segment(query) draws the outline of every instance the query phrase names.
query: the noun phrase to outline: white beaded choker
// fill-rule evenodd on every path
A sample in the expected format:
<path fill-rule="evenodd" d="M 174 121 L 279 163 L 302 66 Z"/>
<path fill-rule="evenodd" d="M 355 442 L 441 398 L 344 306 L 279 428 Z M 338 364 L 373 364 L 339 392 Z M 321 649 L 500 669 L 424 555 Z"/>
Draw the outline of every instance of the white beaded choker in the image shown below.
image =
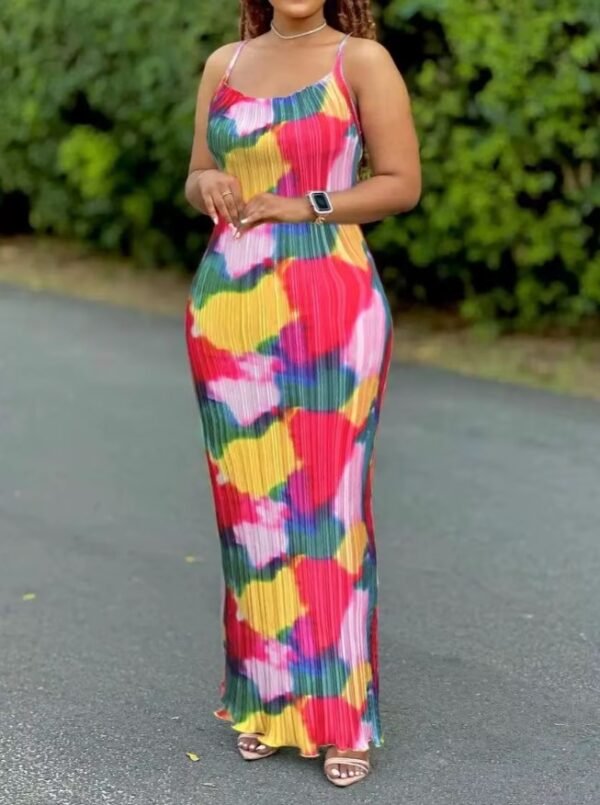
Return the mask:
<path fill-rule="evenodd" d="M 325 21 L 319 26 L 311 30 L 304 32 L 292 35 L 284 35 L 278 31 L 273 22 L 272 21 L 270 25 L 271 29 L 279 38 L 287 40 L 294 39 L 311 35 L 320 31 L 324 29 L 327 25 L 327 21 Z"/>

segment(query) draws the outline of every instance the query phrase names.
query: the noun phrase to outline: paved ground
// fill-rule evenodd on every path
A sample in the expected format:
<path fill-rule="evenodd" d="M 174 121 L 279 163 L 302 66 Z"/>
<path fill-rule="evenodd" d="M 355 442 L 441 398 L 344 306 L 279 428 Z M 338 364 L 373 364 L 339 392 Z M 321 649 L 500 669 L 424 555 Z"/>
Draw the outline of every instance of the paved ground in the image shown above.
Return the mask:
<path fill-rule="evenodd" d="M 380 558 L 382 705 L 386 745 L 375 753 L 376 771 L 367 782 L 343 792 L 326 783 L 318 761 L 303 760 L 290 750 L 262 763 L 246 764 L 236 755 L 233 730 L 211 716 L 222 662 L 219 631 L 219 554 L 200 443 L 199 420 L 187 367 L 181 322 L 60 298 L 31 295 L 0 286 L 0 771 L 1 805 L 174 805 L 353 802 L 404 805 L 581 805 L 600 801 L 600 405 L 406 366 L 394 366 L 378 439 L 375 504 Z M 184 752 L 195 751 L 202 760 L 192 764 Z"/>

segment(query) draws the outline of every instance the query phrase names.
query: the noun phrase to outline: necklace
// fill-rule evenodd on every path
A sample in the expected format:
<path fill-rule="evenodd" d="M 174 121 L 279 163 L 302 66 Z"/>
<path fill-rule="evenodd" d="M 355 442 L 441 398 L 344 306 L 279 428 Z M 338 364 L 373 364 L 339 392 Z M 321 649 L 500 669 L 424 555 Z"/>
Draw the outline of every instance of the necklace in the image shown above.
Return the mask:
<path fill-rule="evenodd" d="M 318 32 L 324 29 L 328 25 L 326 20 L 319 26 L 311 30 L 297 34 L 291 35 L 284 35 L 278 31 L 273 22 L 272 21 L 270 25 L 271 29 L 278 37 L 282 39 L 289 40 L 307 36 Z"/>

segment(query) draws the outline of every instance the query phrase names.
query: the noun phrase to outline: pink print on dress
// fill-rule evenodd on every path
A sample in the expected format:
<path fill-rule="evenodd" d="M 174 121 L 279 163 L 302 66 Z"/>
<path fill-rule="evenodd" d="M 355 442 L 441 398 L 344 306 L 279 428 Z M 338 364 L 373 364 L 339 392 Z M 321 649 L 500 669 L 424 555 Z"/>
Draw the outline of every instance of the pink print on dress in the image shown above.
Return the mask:
<path fill-rule="evenodd" d="M 236 543 L 245 547 L 253 566 L 258 569 L 265 567 L 268 563 L 286 553 L 288 545 L 288 539 L 285 527 L 287 508 L 286 504 L 264 499 L 257 505 L 255 511 L 258 521 L 254 522 L 244 521 L 235 525 L 233 529 Z"/>
<path fill-rule="evenodd" d="M 333 513 L 344 525 L 345 530 L 348 531 L 355 524 L 363 521 L 362 501 L 361 496 L 356 494 L 356 489 L 362 489 L 365 454 L 365 445 L 361 442 L 356 442 L 353 447 L 352 452 L 345 466 L 341 476 L 334 500 Z"/>
<path fill-rule="evenodd" d="M 254 658 L 244 660 L 244 672 L 247 677 L 252 680 L 258 689 L 262 701 L 267 702 L 279 697 L 293 692 L 293 680 L 292 675 L 289 670 L 275 667 L 270 663 Z"/>
<path fill-rule="evenodd" d="M 349 664 L 350 668 L 356 668 L 363 662 L 369 660 L 368 643 L 368 623 L 369 591 L 365 589 L 355 589 L 344 616 L 341 626 L 339 640 L 337 648 L 339 657 Z"/>
<path fill-rule="evenodd" d="M 328 179 L 327 186 L 330 191 L 344 190 L 347 189 L 348 179 L 348 175 L 352 176 L 355 156 L 355 147 L 354 140 L 348 139 L 346 147 L 343 147 L 333 161 L 331 167 Z"/>
<path fill-rule="evenodd" d="M 289 646 L 282 644 L 279 640 L 269 639 L 264 641 L 264 646 L 268 659 L 272 666 L 278 669 L 287 669 L 296 657 L 296 652 Z"/>
<path fill-rule="evenodd" d="M 357 747 L 357 751 L 369 751 L 369 743 L 373 738 L 373 729 L 371 725 L 362 720 L 359 729 L 359 733 L 356 740 Z"/>
<path fill-rule="evenodd" d="M 235 122 L 238 135 L 243 136 L 251 134 L 272 124 L 274 120 L 274 113 L 272 101 L 263 99 L 251 99 L 247 100 L 241 100 L 233 104 L 226 112 L 226 116 Z"/>
<path fill-rule="evenodd" d="M 274 241 L 271 224 L 262 224 L 253 228 L 252 237 L 244 237 L 236 239 L 232 230 L 228 226 L 221 232 L 214 250 L 224 256 L 227 274 L 233 278 L 238 278 L 246 274 L 255 267 L 272 263 L 272 257 L 274 250 Z"/>
<path fill-rule="evenodd" d="M 279 358 L 254 354 L 239 359 L 239 366 L 243 376 L 236 378 L 225 377 L 207 382 L 207 393 L 209 397 L 228 406 L 239 425 L 246 426 L 250 425 L 265 413 L 279 405 L 281 394 L 280 390 L 273 378 L 279 364 Z"/>
<path fill-rule="evenodd" d="M 380 293 L 373 292 L 370 305 L 359 314 L 354 324 L 350 338 L 344 350 L 343 361 L 356 372 L 359 382 L 374 374 L 379 372 L 386 339 L 386 313 Z"/>

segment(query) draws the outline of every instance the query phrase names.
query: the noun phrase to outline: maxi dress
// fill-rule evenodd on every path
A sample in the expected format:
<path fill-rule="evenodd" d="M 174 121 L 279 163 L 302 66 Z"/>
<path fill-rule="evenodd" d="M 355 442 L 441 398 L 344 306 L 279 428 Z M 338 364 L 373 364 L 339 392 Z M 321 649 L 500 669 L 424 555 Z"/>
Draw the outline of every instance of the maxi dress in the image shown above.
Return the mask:
<path fill-rule="evenodd" d="M 225 660 L 216 715 L 240 732 L 258 733 L 266 745 L 296 747 L 303 757 L 317 757 L 324 746 L 363 751 L 383 743 L 379 706 L 378 641 L 378 578 L 371 495 L 374 464 L 374 441 L 391 360 L 393 316 L 360 225 L 328 223 L 263 223 L 238 238 L 222 218 L 213 231 L 190 288 L 185 318 L 186 342 L 197 399 L 222 559 L 222 642 Z M 217 167 L 239 178 L 245 201 L 264 191 L 297 198 L 312 190 L 342 191 L 356 184 L 363 147 L 359 116 L 342 70 L 343 38 L 332 69 L 324 78 L 286 96 L 266 98 L 249 96 L 231 86 L 228 78 L 245 42 L 241 43 L 210 104 L 207 141 Z"/>

